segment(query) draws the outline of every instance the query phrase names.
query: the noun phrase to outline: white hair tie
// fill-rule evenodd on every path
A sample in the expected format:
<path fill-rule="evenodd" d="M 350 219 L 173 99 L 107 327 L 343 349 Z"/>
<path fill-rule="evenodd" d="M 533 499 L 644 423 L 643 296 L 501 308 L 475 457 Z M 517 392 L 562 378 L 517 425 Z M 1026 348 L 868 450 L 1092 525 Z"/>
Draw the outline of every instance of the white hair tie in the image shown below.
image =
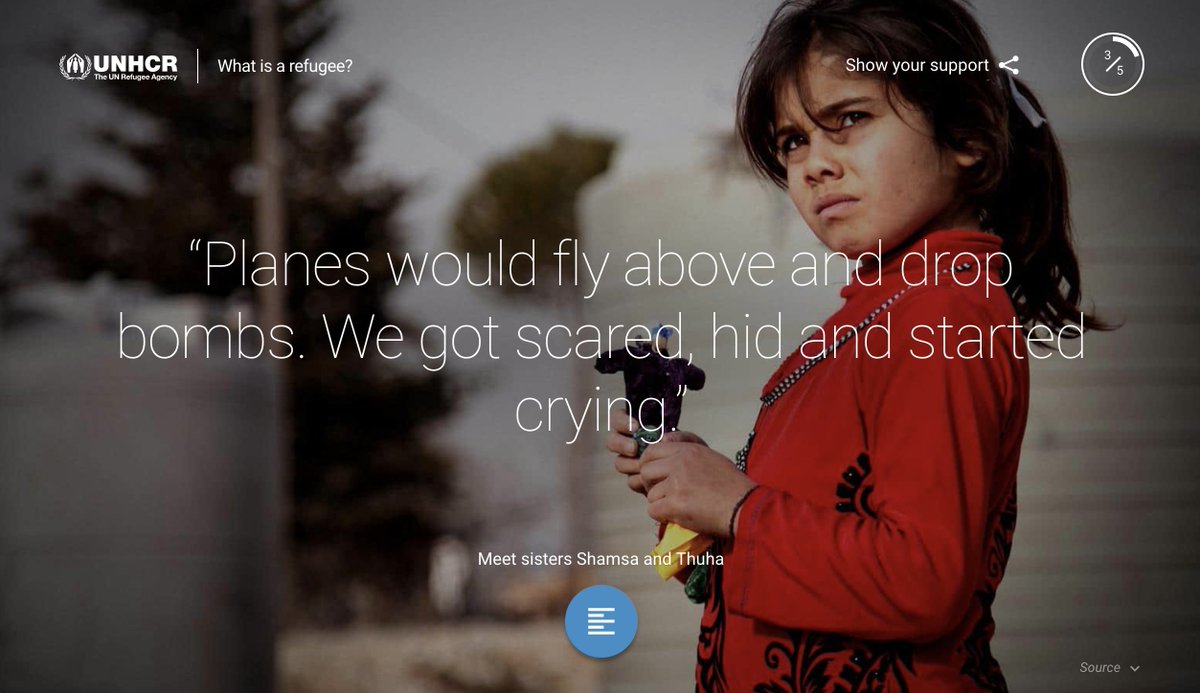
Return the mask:
<path fill-rule="evenodd" d="M 1004 76 L 1006 78 L 1010 93 L 1017 107 L 1024 115 L 1032 127 L 1039 128 L 1045 123 L 1045 119 L 1017 88 L 1016 81 L 1011 74 L 1005 71 Z"/>

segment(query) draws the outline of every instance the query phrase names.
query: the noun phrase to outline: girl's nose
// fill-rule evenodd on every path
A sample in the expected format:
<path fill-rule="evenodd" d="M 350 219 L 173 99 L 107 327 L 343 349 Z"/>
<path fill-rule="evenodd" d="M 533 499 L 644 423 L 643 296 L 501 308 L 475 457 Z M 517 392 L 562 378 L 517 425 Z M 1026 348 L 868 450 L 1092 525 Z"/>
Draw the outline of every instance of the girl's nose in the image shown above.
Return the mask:
<path fill-rule="evenodd" d="M 813 136 L 806 156 L 802 164 L 803 170 L 804 182 L 809 185 L 815 185 L 831 179 L 841 178 L 842 172 L 842 167 L 836 155 L 836 145 L 828 138 L 826 133 L 818 131 Z"/>

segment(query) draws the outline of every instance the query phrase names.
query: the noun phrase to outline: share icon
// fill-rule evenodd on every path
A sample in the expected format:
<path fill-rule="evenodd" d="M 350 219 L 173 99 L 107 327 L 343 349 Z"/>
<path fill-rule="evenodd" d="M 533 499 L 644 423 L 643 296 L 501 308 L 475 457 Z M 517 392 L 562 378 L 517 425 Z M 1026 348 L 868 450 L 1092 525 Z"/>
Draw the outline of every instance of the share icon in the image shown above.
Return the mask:
<path fill-rule="evenodd" d="M 1017 75 L 1019 74 L 1019 69 L 1015 68 L 1009 67 L 1009 63 L 1011 63 L 1019 61 L 1019 56 L 1014 55 L 1010 60 L 1001 62 L 999 63 L 999 67 L 1010 71 L 1012 74 Z"/>

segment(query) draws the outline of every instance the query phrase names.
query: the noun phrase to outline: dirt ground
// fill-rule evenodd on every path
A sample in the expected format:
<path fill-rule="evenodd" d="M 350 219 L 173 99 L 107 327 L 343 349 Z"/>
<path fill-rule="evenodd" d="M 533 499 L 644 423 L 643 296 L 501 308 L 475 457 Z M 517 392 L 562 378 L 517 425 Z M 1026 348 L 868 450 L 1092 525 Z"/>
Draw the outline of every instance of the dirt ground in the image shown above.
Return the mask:
<path fill-rule="evenodd" d="M 468 693 L 499 693 L 536 692 L 593 693 L 599 689 L 599 665 L 574 650 L 564 636 L 561 621 L 542 621 L 534 623 L 466 623 L 341 631 L 295 631 L 283 634 L 278 645 L 279 680 L 282 693 L 442 693 L 450 691 Z"/>

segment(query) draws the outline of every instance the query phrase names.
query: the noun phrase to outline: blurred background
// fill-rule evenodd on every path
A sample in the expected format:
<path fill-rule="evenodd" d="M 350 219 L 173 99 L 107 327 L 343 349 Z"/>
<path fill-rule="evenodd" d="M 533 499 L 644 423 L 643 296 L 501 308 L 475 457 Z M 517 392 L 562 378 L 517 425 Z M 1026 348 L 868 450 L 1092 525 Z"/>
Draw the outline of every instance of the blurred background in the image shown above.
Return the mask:
<path fill-rule="evenodd" d="M 784 353 L 838 304 L 837 288 L 633 289 L 610 280 L 592 298 L 539 279 L 539 291 L 400 285 L 380 273 L 367 288 L 304 286 L 253 294 L 228 277 L 208 285 L 190 239 L 248 241 L 258 248 L 370 254 L 372 270 L 387 272 L 382 253 L 523 249 L 577 236 L 590 253 L 654 252 L 657 239 L 676 252 L 822 252 L 783 194 L 751 176 L 730 140 L 737 78 L 776 2 L 342 1 L 246 2 L 47 1 L 6 3 L 0 29 L 0 213 L 0 691 L 665 691 L 690 689 L 699 610 L 646 566 L 581 570 L 478 567 L 477 553 L 648 552 L 655 538 L 641 498 L 628 493 L 594 432 L 568 446 L 570 421 L 561 409 L 545 431 L 522 433 L 512 414 L 521 397 L 619 397 L 622 383 L 579 360 L 465 360 L 433 374 L 409 362 L 323 357 L 321 314 L 386 317 L 412 334 L 425 324 L 651 324 L 683 314 L 684 336 L 710 380 L 687 400 L 681 424 L 732 456 L 754 420 L 758 390 L 777 363 L 760 359 L 711 359 L 710 313 L 732 324 L 765 324 L 783 312 Z M 1033 361 L 1033 401 L 1019 479 L 1021 493 L 1014 552 L 996 602 L 993 650 L 1014 690 L 1181 690 L 1200 677 L 1198 459 L 1200 203 L 1195 192 L 1200 166 L 1200 62 L 1191 33 L 1200 13 L 1191 2 L 980 2 L 975 7 L 1000 59 L 1019 54 L 1021 75 L 1037 92 L 1067 152 L 1086 298 L 1121 330 L 1086 336 L 1084 359 Z M 119 324 L 234 324 L 285 316 L 306 359 L 118 359 Z M 641 630 L 628 652 L 600 663 L 577 654 L 563 637 L 562 610 L 578 588 L 598 582 L 622 587 L 639 608 Z M 1132 35 L 1147 53 L 1144 81 L 1123 98 L 1099 97 L 1081 80 L 1079 55 L 1091 37 L 1110 30 Z M 59 57 L 73 53 L 178 54 L 178 82 L 68 82 L 56 70 Z M 220 72 L 218 60 L 275 54 L 284 60 L 353 60 L 346 74 L 261 76 Z M 1140 666 L 1136 673 L 1080 675 L 1082 661 Z M 498 329 L 496 354 L 513 354 L 513 329 Z"/>

